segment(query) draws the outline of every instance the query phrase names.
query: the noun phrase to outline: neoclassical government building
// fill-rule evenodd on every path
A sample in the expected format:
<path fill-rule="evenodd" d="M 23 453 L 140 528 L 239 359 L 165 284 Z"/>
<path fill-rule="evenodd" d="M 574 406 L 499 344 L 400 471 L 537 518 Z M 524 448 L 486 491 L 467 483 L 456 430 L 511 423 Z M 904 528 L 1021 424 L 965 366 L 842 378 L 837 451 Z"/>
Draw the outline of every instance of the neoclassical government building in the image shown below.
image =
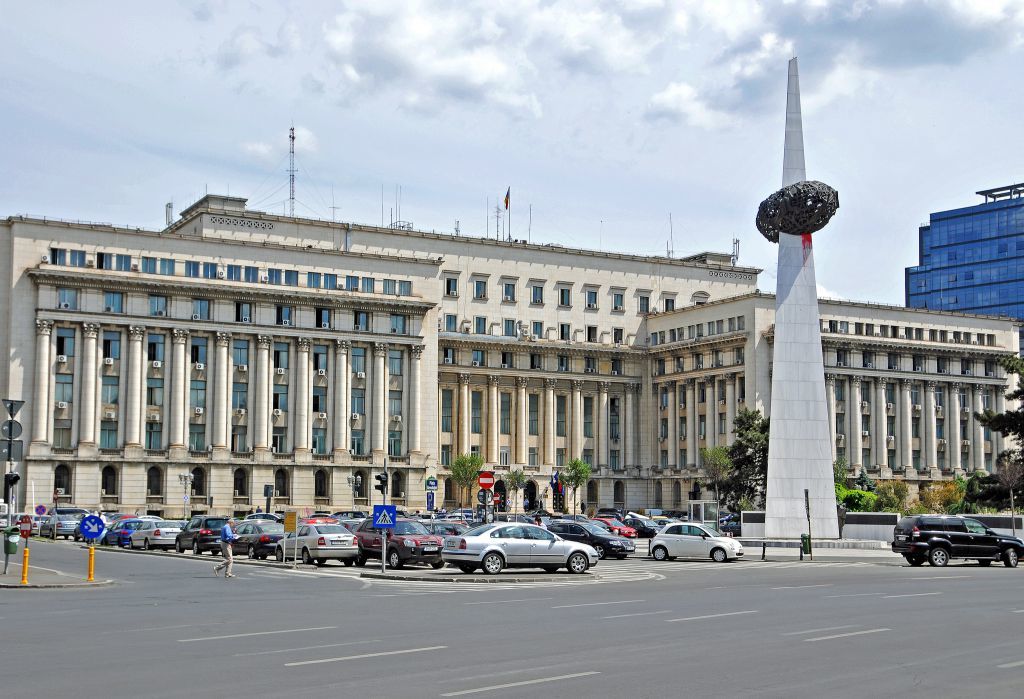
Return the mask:
<path fill-rule="evenodd" d="M 774 297 L 757 291 L 758 269 L 735 266 L 729 255 L 706 253 L 684 258 L 641 256 L 428 232 L 294 218 L 247 210 L 243 198 L 207 195 L 161 231 L 13 215 L 0 222 L 2 348 L 9 360 L 0 373 L 0 397 L 25 401 L 21 501 L 73 503 L 84 507 L 180 516 L 185 512 L 246 513 L 263 503 L 264 487 L 272 487 L 275 508 L 345 509 L 373 503 L 372 477 L 388 464 L 393 502 L 424 509 L 426 477 L 436 476 L 442 485 L 436 503 L 454 506 L 461 495 L 447 478 L 447 466 L 459 453 L 478 453 L 497 473 L 500 494 L 508 468 L 523 469 L 529 481 L 520 499 L 557 509 L 562 503 L 549 485 L 553 473 L 574 457 L 593 464 L 594 478 L 580 498 L 593 505 L 682 508 L 701 477 L 699 447 L 730 443 L 737 410 L 770 408 Z M 836 455 L 883 478 L 904 478 L 916 484 L 992 466 L 1003 443 L 975 422 L 973 413 L 985 407 L 1003 408 L 1006 378 L 997 360 L 1018 352 L 1017 327 L 1008 319 L 823 300 L 821 308 L 826 380 Z"/>

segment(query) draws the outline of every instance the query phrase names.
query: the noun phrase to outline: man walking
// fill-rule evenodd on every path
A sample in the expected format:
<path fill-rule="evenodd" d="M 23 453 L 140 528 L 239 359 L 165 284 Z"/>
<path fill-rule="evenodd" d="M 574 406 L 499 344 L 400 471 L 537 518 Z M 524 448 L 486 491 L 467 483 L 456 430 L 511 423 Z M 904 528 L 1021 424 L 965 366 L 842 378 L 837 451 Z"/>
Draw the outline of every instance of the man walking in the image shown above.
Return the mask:
<path fill-rule="evenodd" d="M 218 576 L 221 570 L 225 570 L 225 578 L 231 578 L 235 577 L 232 571 L 233 567 L 233 563 L 232 542 L 239 537 L 232 531 L 229 520 L 227 520 L 221 530 L 220 539 L 221 552 L 223 557 L 223 561 L 215 567 L 214 572 Z"/>

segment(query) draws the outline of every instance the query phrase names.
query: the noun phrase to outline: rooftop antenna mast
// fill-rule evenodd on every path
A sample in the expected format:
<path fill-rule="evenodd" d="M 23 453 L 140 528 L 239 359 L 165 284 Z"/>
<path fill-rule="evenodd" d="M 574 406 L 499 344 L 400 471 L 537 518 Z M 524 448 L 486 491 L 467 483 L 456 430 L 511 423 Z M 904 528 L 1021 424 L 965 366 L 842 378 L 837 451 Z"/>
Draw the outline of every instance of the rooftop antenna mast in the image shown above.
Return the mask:
<path fill-rule="evenodd" d="M 669 216 L 670 232 L 670 236 L 669 241 L 667 246 L 668 250 L 667 256 L 671 258 L 674 256 L 674 235 L 672 215 L 670 211 Z"/>
<path fill-rule="evenodd" d="M 342 207 L 337 207 L 335 204 L 334 186 L 332 184 L 332 206 L 330 207 L 332 215 L 332 221 L 336 221 L 336 212 Z"/>
<path fill-rule="evenodd" d="M 740 241 L 738 238 L 734 238 L 732 242 L 733 242 L 733 250 L 731 258 L 731 265 L 734 266 L 737 264 L 739 255 Z"/>
<path fill-rule="evenodd" d="M 296 171 L 295 166 L 295 129 L 293 125 L 289 131 L 289 215 L 294 218 L 295 212 L 295 175 Z"/>

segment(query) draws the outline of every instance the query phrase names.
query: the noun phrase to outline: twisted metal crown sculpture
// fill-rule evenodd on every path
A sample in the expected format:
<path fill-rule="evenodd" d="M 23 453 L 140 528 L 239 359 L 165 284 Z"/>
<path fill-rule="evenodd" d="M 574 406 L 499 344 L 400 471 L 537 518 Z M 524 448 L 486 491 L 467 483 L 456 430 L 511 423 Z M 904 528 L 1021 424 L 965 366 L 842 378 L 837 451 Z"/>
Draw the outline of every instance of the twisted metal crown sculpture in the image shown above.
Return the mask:
<path fill-rule="evenodd" d="M 783 188 L 771 195 L 760 204 L 756 219 L 756 226 L 765 238 L 772 242 L 778 243 L 780 233 L 795 235 L 810 234 L 823 229 L 839 208 L 838 192 L 829 186 L 819 181 L 802 181 Z"/>

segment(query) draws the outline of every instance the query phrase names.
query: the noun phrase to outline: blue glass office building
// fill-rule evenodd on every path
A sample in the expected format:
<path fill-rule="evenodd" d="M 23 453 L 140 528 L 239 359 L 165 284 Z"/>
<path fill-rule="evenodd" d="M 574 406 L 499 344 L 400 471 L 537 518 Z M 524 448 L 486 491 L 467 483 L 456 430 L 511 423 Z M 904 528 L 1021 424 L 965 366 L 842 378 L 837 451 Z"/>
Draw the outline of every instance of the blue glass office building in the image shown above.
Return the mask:
<path fill-rule="evenodd" d="M 1024 183 L 977 192 L 985 201 L 974 206 L 932 213 L 928 224 L 919 228 L 919 265 L 906 268 L 905 294 L 907 307 L 1002 315 L 1024 320 Z"/>

